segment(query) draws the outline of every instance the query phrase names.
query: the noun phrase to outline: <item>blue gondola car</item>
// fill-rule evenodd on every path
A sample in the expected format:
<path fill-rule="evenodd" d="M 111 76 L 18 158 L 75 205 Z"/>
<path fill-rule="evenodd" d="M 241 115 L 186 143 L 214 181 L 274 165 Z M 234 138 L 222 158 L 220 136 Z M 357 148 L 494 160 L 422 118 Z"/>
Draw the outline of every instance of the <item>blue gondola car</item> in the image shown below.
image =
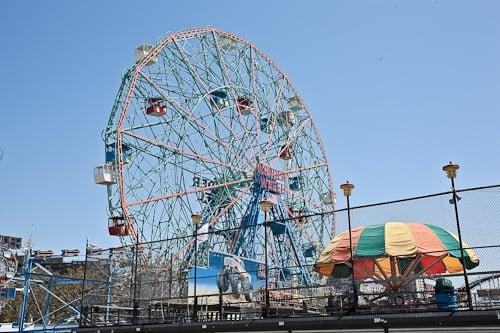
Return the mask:
<path fill-rule="evenodd" d="M 301 177 L 299 176 L 289 177 L 289 188 L 292 190 L 296 191 L 301 189 Z"/>
<path fill-rule="evenodd" d="M 116 159 L 116 145 L 117 144 L 113 143 L 112 144 L 106 145 L 105 152 L 105 157 L 106 163 L 115 163 Z M 123 159 L 125 163 L 129 162 L 131 157 L 130 152 L 131 154 L 131 148 L 127 145 L 123 143 L 122 142 L 122 147 Z"/>
<path fill-rule="evenodd" d="M 14 288 L 2 288 L 4 289 L 0 289 L 0 299 L 5 301 L 15 299 L 16 293 L 16 289 Z"/>
<path fill-rule="evenodd" d="M 304 257 L 309 258 L 314 258 L 316 255 L 316 247 L 314 245 L 310 244 L 310 245 L 305 246 L 303 251 L 304 255 Z"/>
<path fill-rule="evenodd" d="M 210 103 L 211 103 L 213 107 L 220 109 L 225 108 L 229 106 L 229 103 L 227 99 L 227 94 L 225 91 L 221 90 L 216 90 L 210 93 Z"/>
<path fill-rule="evenodd" d="M 261 118 L 260 121 L 260 127 L 261 131 L 267 134 L 269 134 L 273 132 L 274 128 L 274 123 L 272 118 Z"/>
<path fill-rule="evenodd" d="M 280 235 L 285 233 L 286 231 L 286 226 L 284 223 L 278 222 L 273 222 L 270 224 L 273 235 Z"/>

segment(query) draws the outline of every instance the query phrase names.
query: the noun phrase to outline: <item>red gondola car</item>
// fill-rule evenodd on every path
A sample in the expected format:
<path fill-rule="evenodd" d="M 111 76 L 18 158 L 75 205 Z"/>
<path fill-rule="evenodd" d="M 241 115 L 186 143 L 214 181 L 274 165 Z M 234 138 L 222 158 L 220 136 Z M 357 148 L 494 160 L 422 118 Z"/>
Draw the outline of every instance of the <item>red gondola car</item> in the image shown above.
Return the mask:
<path fill-rule="evenodd" d="M 243 115 L 248 115 L 252 112 L 253 108 L 252 107 L 252 103 L 249 98 L 245 97 L 238 97 L 237 102 L 237 107 L 239 112 Z"/>
<path fill-rule="evenodd" d="M 146 113 L 147 115 L 156 116 L 162 116 L 166 114 L 167 110 L 167 109 L 162 98 L 158 97 L 151 97 L 153 98 L 148 98 L 146 101 Z"/>
<path fill-rule="evenodd" d="M 131 234 L 131 228 L 122 216 L 117 216 L 113 217 L 108 218 L 108 230 L 110 235 L 113 236 L 126 236 Z"/>
<path fill-rule="evenodd" d="M 279 157 L 284 160 L 288 160 L 292 159 L 293 155 L 291 148 L 288 146 L 283 146 L 282 148 L 281 146 Z"/>

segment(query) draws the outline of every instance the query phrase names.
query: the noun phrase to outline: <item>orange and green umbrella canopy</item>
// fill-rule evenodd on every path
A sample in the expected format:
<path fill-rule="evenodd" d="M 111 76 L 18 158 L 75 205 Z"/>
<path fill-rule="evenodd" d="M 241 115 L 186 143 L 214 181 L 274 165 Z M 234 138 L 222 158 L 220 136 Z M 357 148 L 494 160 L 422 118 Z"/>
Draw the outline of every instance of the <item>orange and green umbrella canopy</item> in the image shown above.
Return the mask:
<path fill-rule="evenodd" d="M 355 279 L 360 280 L 370 278 L 377 279 L 394 288 L 406 284 L 406 278 L 412 275 L 427 275 L 462 272 L 464 266 L 461 261 L 460 245 L 457 237 L 448 231 L 434 225 L 417 223 L 388 222 L 383 224 L 360 227 L 352 229 L 352 237 Z M 343 277 L 350 274 L 351 259 L 349 237 L 349 232 L 343 232 L 332 239 L 322 252 L 315 265 L 315 270 L 322 275 Z M 479 260 L 475 253 L 464 242 L 464 262 L 466 269 L 471 269 L 479 265 Z"/>

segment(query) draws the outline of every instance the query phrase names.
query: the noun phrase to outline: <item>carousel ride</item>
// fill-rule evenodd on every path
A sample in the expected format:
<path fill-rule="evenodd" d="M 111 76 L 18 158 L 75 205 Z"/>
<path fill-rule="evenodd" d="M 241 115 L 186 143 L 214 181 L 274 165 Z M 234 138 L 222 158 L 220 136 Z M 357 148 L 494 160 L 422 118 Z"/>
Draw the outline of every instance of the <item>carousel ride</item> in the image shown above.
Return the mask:
<path fill-rule="evenodd" d="M 464 251 L 464 258 L 462 262 L 461 247 L 457 236 L 442 228 L 434 225 L 417 223 L 387 222 L 383 224 L 365 226 L 352 229 L 351 236 L 348 231 L 336 235 L 322 252 L 315 265 L 315 269 L 319 274 L 336 278 L 353 277 L 358 283 L 369 280 L 383 286 L 388 294 L 395 294 L 401 292 L 403 288 L 417 279 L 428 276 L 437 276 L 448 273 L 458 273 L 475 268 L 479 265 L 479 259 L 472 249 L 466 244 L 462 244 Z M 351 254 L 350 241 L 352 241 L 352 259 Z"/>

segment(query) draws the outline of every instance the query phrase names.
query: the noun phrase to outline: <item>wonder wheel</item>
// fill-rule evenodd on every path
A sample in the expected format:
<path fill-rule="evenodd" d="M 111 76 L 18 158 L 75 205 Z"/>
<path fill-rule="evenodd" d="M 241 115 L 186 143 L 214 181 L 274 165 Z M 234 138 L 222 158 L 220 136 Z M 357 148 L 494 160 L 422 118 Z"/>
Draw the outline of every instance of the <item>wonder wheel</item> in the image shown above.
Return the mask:
<path fill-rule="evenodd" d="M 196 212 L 201 215 L 200 230 L 211 231 L 203 245 L 205 249 L 228 253 L 262 262 L 264 237 L 261 226 L 264 218 L 258 206 L 263 199 L 273 203 L 267 220 L 276 222 L 269 240 L 274 266 L 304 266 L 315 261 L 317 253 L 334 233 L 334 214 L 320 215 L 333 210 L 334 197 L 327 157 L 311 114 L 286 75 L 261 51 L 251 43 L 233 34 L 212 28 L 173 32 L 155 46 L 143 45 L 136 49 L 136 63 L 124 76 L 105 131 L 106 163 L 96 168 L 95 182 L 107 185 L 110 218 L 109 225 L 110 234 L 119 236 L 123 244 L 146 243 L 140 247 L 150 262 L 161 263 L 188 254 L 192 249 L 194 227 L 191 216 Z M 310 270 L 306 268 L 301 273 L 307 281 Z"/>

